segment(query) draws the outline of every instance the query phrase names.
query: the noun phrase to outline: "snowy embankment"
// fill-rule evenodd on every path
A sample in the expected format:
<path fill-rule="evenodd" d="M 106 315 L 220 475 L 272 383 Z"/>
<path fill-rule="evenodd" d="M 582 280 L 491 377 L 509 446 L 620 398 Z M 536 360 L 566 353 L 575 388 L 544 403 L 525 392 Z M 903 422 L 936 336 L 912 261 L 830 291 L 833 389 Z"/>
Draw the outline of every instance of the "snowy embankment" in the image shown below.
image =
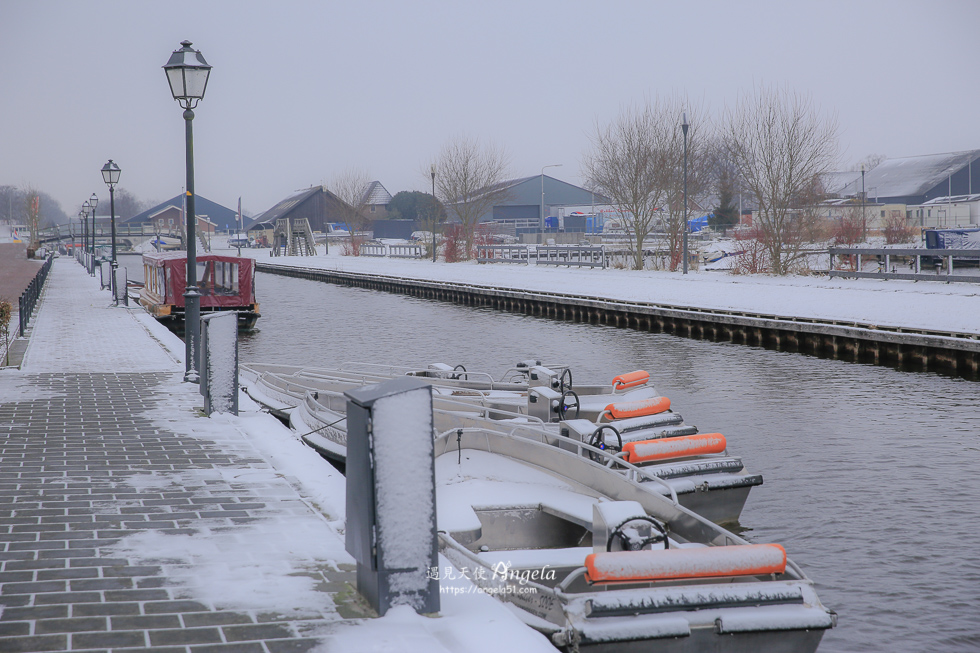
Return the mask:
<path fill-rule="evenodd" d="M 889 280 L 845 279 L 811 276 L 734 275 L 723 272 L 694 271 L 687 275 L 675 272 L 577 268 L 515 264 L 478 264 L 474 262 L 447 264 L 440 261 L 343 256 L 338 253 L 323 254 L 320 246 L 316 257 L 271 257 L 269 249 L 242 249 L 241 254 L 267 263 L 453 283 L 481 285 L 507 289 L 570 294 L 623 301 L 777 316 L 789 318 L 865 323 L 885 327 L 895 327 L 980 335 L 980 288 L 975 285 Z"/>

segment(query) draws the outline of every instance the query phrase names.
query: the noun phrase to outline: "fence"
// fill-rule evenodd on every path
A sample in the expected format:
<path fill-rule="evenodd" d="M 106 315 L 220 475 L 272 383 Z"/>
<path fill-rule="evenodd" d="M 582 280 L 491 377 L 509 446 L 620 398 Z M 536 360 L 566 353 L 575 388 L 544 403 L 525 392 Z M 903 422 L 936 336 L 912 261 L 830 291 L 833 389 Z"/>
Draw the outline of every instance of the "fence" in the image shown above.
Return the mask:
<path fill-rule="evenodd" d="M 541 265 L 547 264 L 552 265 L 585 266 L 606 268 L 606 259 L 603 246 L 550 246 L 538 246 L 536 252 L 536 264 Z"/>
<path fill-rule="evenodd" d="M 389 256 L 392 258 L 422 258 L 424 253 L 423 246 L 418 244 L 393 244 L 388 246 L 389 252 Z"/>
<path fill-rule="evenodd" d="M 480 263 L 511 263 L 528 264 L 530 255 L 528 246 L 524 245 L 477 245 L 477 261 Z"/>
<path fill-rule="evenodd" d="M 830 257 L 829 276 L 834 277 L 842 277 L 929 281 L 980 283 L 980 273 L 969 274 L 964 268 L 976 268 L 980 263 L 980 250 L 970 249 L 932 249 L 910 248 L 906 249 L 892 248 L 884 249 L 862 248 L 829 248 L 828 252 Z M 871 258 L 877 265 L 877 271 L 863 271 L 864 264 Z M 840 257 L 851 269 L 836 269 L 835 257 Z M 909 268 L 910 272 L 898 272 L 898 264 Z M 934 272 L 922 272 L 929 269 Z"/>
<path fill-rule="evenodd" d="M 378 257 L 386 257 L 386 246 L 381 243 L 362 243 L 358 250 L 359 256 Z"/>
<path fill-rule="evenodd" d="M 477 262 L 482 263 L 515 263 L 529 265 L 533 258 L 536 265 L 553 265 L 584 266 L 606 268 L 607 264 L 606 254 L 603 246 L 577 245 L 539 245 L 534 248 L 524 245 L 484 245 L 477 247 Z"/>
<path fill-rule="evenodd" d="M 25 291 L 20 295 L 18 307 L 19 315 L 19 336 L 23 338 L 25 330 L 39 298 L 44 284 L 53 262 L 53 256 L 50 256 L 32 280 Z"/>

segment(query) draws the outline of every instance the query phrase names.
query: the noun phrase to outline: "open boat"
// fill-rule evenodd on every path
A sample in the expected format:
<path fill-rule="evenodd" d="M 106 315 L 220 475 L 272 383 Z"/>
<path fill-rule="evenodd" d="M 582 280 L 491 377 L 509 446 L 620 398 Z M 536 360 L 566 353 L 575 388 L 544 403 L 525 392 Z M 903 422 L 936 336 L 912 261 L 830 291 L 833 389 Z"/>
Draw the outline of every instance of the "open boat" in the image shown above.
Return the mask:
<path fill-rule="evenodd" d="M 210 254 L 197 255 L 197 284 L 200 294 L 200 310 L 202 314 L 217 311 L 237 311 L 239 329 L 252 329 L 260 315 L 254 287 L 255 269 L 254 259 L 240 257 Z M 185 303 L 184 294 L 186 283 L 186 251 L 147 253 L 143 254 L 144 276 L 144 285 L 140 292 L 140 304 L 159 321 L 178 333 L 183 330 Z"/>
<path fill-rule="evenodd" d="M 741 459 L 728 454 L 726 437 L 718 433 L 701 434 L 696 427 L 684 425 L 682 417 L 676 413 L 656 413 L 648 415 L 596 423 L 581 418 L 547 422 L 538 416 L 508 412 L 499 402 L 474 403 L 469 396 L 443 392 L 446 388 L 433 388 L 434 420 L 438 430 L 475 427 L 545 441 L 553 447 L 585 455 L 615 471 L 638 478 L 648 491 L 674 497 L 684 506 L 717 523 L 736 523 L 752 488 L 763 483 L 762 475 L 747 473 Z M 303 441 L 328 459 L 343 463 L 346 457 L 346 401 L 343 392 L 372 381 L 368 379 L 336 378 L 324 370 L 307 370 L 303 373 L 279 374 L 270 370 L 295 371 L 276 366 L 265 366 L 260 374 L 257 366 L 242 366 L 242 373 L 247 393 L 289 423 Z M 539 390 L 551 392 L 547 384 L 541 388 L 531 388 L 533 397 Z"/>
<path fill-rule="evenodd" d="M 480 428 L 463 428 L 442 433 L 435 442 L 438 525 L 441 552 L 479 589 L 509 603 L 527 624 L 547 635 L 556 646 L 571 651 L 745 652 L 766 651 L 805 652 L 816 650 L 824 631 L 836 625 L 836 614 L 822 606 L 810 581 L 778 545 L 750 543 L 647 488 L 634 477 L 616 472 L 587 456 L 556 448 L 548 442 Z M 582 443 L 597 456 L 605 453 Z"/>

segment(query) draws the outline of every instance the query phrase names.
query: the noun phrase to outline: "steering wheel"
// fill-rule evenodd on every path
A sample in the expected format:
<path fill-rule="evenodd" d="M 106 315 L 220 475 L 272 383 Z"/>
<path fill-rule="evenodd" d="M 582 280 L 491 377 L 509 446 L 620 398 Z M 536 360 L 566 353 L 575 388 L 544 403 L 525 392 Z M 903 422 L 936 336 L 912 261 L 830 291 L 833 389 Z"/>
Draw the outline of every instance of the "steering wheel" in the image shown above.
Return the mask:
<path fill-rule="evenodd" d="M 571 390 L 572 386 L 572 374 L 570 368 L 566 368 L 562 373 L 560 377 L 559 389 L 563 394 L 566 390 Z M 567 374 L 568 380 L 567 386 L 566 388 L 565 379 Z"/>
<path fill-rule="evenodd" d="M 605 424 L 598 427 L 593 433 L 588 443 L 590 445 L 601 450 L 610 450 L 614 453 L 622 452 L 623 444 L 621 434 L 615 427 L 610 424 Z M 618 445 L 614 446 L 610 446 L 605 443 L 605 438 L 602 434 L 605 429 L 611 430 L 616 436 Z M 589 450 L 589 455 L 592 460 L 598 462 L 600 458 L 599 455 Z"/>
<path fill-rule="evenodd" d="M 453 368 L 453 372 L 461 371 L 461 373 L 457 373 L 453 374 L 452 379 L 457 381 L 462 376 L 466 376 L 466 369 L 462 364 L 457 365 Z M 468 380 L 468 377 L 463 380 Z"/>
<path fill-rule="evenodd" d="M 580 408 L 579 397 L 573 390 L 565 390 L 562 395 L 558 405 L 557 411 L 560 419 L 565 420 L 569 406 L 566 406 L 565 401 L 566 396 L 570 396 L 574 397 L 575 401 L 574 405 L 575 409 L 575 419 L 579 418 Z"/>
<path fill-rule="evenodd" d="M 637 551 L 642 550 L 644 546 L 662 541 L 664 544 L 664 549 L 669 549 L 669 543 L 664 526 L 660 522 L 646 515 L 630 518 L 618 525 L 610 534 L 607 540 L 606 551 L 610 552 L 614 540 L 618 536 L 623 550 L 628 551 Z M 637 542 L 635 542 L 628 537 L 623 530 L 626 525 L 636 521 L 644 521 L 649 523 L 654 526 L 656 533 Z"/>

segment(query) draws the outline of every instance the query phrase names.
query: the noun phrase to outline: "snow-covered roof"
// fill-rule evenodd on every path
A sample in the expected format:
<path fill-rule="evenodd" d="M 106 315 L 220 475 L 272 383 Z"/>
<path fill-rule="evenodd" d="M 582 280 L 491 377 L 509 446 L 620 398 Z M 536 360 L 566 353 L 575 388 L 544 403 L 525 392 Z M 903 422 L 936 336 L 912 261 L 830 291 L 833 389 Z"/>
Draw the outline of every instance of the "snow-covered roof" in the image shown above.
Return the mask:
<path fill-rule="evenodd" d="M 973 194 L 971 195 L 961 195 L 937 197 L 923 203 L 922 206 L 931 205 L 943 205 L 951 203 L 960 203 L 980 201 L 980 194 Z"/>
<path fill-rule="evenodd" d="M 387 191 L 380 181 L 372 181 L 367 187 L 363 195 L 364 201 L 362 202 L 365 206 L 378 205 L 387 205 L 391 202 L 392 198 L 391 194 Z"/>
<path fill-rule="evenodd" d="M 980 150 L 970 150 L 959 152 L 925 155 L 891 159 L 887 159 L 872 169 L 865 172 L 863 186 L 868 195 L 879 197 L 902 197 L 922 195 L 942 182 L 980 156 Z M 860 172 L 855 172 L 856 177 L 836 194 L 843 195 L 858 195 L 862 189 L 862 181 Z"/>

